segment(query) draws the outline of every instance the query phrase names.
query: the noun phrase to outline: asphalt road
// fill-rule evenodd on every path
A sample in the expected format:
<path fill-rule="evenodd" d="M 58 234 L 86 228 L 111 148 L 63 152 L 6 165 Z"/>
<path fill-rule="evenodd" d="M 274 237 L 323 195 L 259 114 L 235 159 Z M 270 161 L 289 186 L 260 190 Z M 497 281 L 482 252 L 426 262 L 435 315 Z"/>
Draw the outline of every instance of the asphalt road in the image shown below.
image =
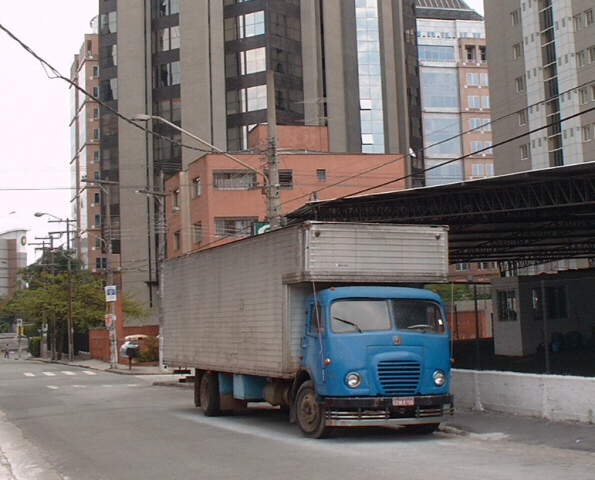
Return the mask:
<path fill-rule="evenodd" d="M 386 479 L 423 479 L 542 480 L 566 478 L 592 480 L 595 469 L 595 454 L 588 448 L 578 450 L 545 443 L 525 432 L 523 437 L 495 433 L 491 435 L 461 435 L 447 431 L 427 436 L 412 436 L 393 429 L 340 429 L 326 441 L 303 438 L 297 427 L 288 423 L 285 415 L 274 409 L 253 409 L 248 413 L 216 418 L 206 418 L 192 405 L 192 390 L 154 385 L 155 376 L 128 376 L 54 364 L 5 360 L 0 362 L 0 480 L 68 480 L 171 479 L 311 479 L 338 480 L 367 478 Z M 535 435 L 548 435 L 540 423 Z"/>

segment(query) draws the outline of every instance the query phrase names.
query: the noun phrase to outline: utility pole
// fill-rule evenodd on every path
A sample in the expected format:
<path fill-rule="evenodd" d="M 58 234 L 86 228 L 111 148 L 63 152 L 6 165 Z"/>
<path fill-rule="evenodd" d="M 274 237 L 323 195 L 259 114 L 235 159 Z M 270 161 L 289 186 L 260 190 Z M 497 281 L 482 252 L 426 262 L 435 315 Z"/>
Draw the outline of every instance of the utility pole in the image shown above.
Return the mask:
<path fill-rule="evenodd" d="M 114 287 L 113 256 L 112 233 L 111 211 L 110 192 L 109 188 L 113 185 L 119 185 L 119 182 L 106 180 L 88 179 L 85 178 L 80 181 L 95 184 L 100 188 L 105 195 L 106 217 L 106 223 L 105 230 L 107 239 L 105 239 L 107 252 L 107 286 Z M 110 356 L 110 369 L 117 369 L 117 349 L 116 324 L 115 301 L 106 301 L 108 305 L 108 313 L 110 321 L 108 326 L 109 330 Z"/>
<path fill-rule="evenodd" d="M 274 72 L 268 69 L 267 74 L 267 126 L 269 147 L 267 151 L 268 167 L 267 211 L 267 215 L 270 225 L 271 230 L 277 229 L 281 227 L 280 210 L 280 188 L 277 149 L 276 100 L 275 99 Z"/>
<path fill-rule="evenodd" d="M 158 313 L 159 335 L 159 366 L 161 371 L 165 370 L 163 350 L 164 351 L 165 328 L 164 309 L 164 276 L 163 271 L 166 253 L 166 230 L 165 205 L 165 197 L 171 195 L 165 192 L 164 185 L 164 174 L 162 170 L 159 173 L 160 191 L 156 191 L 145 189 L 138 190 L 134 193 L 140 194 L 144 194 L 153 198 L 158 202 L 158 219 L 155 223 L 158 236 L 158 260 L 157 269 L 158 291 Z"/>

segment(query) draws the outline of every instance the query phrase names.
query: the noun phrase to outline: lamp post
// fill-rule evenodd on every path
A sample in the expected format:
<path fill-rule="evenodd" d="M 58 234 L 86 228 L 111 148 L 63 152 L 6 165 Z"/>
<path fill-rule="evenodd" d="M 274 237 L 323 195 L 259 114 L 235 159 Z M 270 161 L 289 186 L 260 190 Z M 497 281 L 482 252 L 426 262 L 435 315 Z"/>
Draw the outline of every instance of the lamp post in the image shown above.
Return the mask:
<path fill-rule="evenodd" d="M 66 222 L 67 246 L 67 252 L 66 256 L 67 262 L 67 268 L 68 308 L 68 361 L 72 362 L 74 358 L 74 347 L 73 343 L 74 339 L 73 303 L 72 293 L 72 271 L 70 251 L 70 225 L 71 219 L 62 219 L 51 214 L 43 212 L 36 212 L 33 216 L 40 217 L 46 215 L 55 219 L 54 222 Z M 55 336 L 55 330 L 54 332 L 54 338 Z"/>
<path fill-rule="evenodd" d="M 154 115 L 140 114 L 136 114 L 131 118 L 136 121 L 143 121 L 156 120 L 165 124 L 201 143 L 216 152 L 224 155 L 237 163 L 261 176 L 263 179 L 267 193 L 267 216 L 271 225 L 271 229 L 279 228 L 280 224 L 280 201 L 278 193 L 279 186 L 278 184 L 278 164 L 276 160 L 276 156 L 272 157 L 275 161 L 269 161 L 269 174 L 268 176 L 234 156 L 222 150 L 162 117 Z M 274 183 L 271 179 L 277 179 Z M 274 150 L 276 145 L 273 145 Z"/>

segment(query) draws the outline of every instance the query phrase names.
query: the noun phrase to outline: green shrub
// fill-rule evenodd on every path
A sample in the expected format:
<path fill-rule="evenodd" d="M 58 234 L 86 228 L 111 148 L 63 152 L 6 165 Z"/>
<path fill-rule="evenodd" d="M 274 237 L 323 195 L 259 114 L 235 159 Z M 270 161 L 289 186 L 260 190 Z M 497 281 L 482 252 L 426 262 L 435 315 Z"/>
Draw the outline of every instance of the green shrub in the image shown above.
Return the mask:
<path fill-rule="evenodd" d="M 141 351 L 138 360 L 140 362 L 154 362 L 159 361 L 159 339 L 155 337 L 149 337 L 144 339 L 144 343 L 146 348 Z"/>
<path fill-rule="evenodd" d="M 40 357 L 41 353 L 41 345 L 42 337 L 38 336 L 34 336 L 36 337 L 31 337 L 29 340 L 29 351 L 32 356 L 36 357 Z"/>

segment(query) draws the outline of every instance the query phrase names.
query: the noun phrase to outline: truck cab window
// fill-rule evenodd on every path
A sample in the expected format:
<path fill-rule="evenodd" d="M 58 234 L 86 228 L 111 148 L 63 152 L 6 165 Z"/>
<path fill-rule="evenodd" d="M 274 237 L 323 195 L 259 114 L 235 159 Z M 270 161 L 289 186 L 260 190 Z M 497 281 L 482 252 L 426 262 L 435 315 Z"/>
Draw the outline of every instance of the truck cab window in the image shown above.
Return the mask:
<path fill-rule="evenodd" d="M 432 302 L 418 300 L 404 299 L 396 299 L 392 301 L 392 308 L 394 313 L 396 326 L 399 329 L 407 329 L 443 333 L 445 329 L 445 325 L 444 318 L 438 305 Z"/>
<path fill-rule="evenodd" d="M 336 301 L 331 305 L 330 322 L 331 330 L 335 333 L 360 333 L 368 331 L 385 331 L 391 329 L 391 323 L 389 310 L 387 301 L 383 299 L 351 299 Z"/>

